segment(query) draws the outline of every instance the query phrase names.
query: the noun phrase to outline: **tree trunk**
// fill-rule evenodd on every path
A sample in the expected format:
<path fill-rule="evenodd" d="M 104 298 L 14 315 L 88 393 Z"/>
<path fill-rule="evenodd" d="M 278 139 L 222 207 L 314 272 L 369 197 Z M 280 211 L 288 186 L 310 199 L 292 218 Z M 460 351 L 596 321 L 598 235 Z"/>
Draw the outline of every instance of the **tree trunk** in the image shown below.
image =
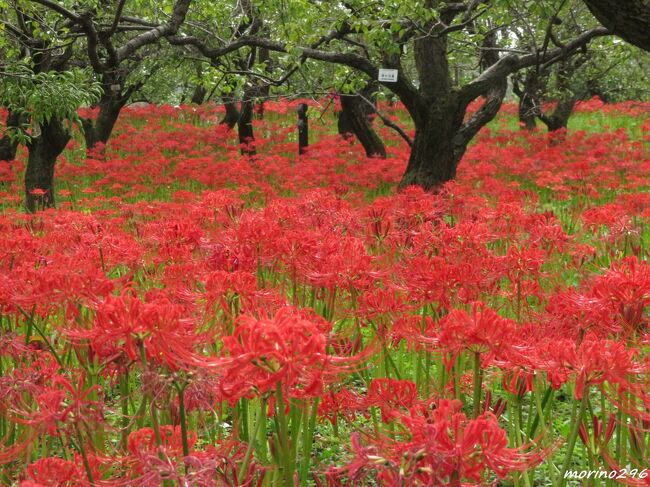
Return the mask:
<path fill-rule="evenodd" d="M 556 107 L 551 115 L 540 114 L 540 118 L 547 127 L 549 132 L 553 132 L 567 128 L 569 120 L 573 112 L 579 97 L 572 93 L 564 96 L 558 101 Z"/>
<path fill-rule="evenodd" d="M 259 88 L 259 102 L 257 103 L 256 114 L 257 119 L 263 120 L 265 115 L 265 101 L 269 98 L 271 88 L 270 84 L 266 83 Z M 265 64 L 265 72 L 270 75 L 271 73 L 271 63 L 270 50 L 262 48 L 258 52 L 258 59 L 259 63 Z"/>
<path fill-rule="evenodd" d="M 421 37 L 415 42 L 414 51 L 416 65 L 419 75 L 421 97 L 417 103 L 411 102 L 410 111 L 414 121 L 416 132 L 407 168 L 399 185 L 399 190 L 415 184 L 427 191 L 435 190 L 445 183 L 455 178 L 457 167 L 465 152 L 468 145 L 481 128 L 494 119 L 501 106 L 508 87 L 506 76 L 496 77 L 485 87 L 484 100 L 481 106 L 465 121 L 466 112 L 470 104 L 476 97 L 468 97 L 464 90 L 452 90 L 446 48 L 446 37 Z M 495 50 L 486 50 L 480 61 L 484 68 L 497 62 L 499 58 Z M 489 48 L 497 34 L 493 33 L 485 38 L 484 45 Z"/>
<path fill-rule="evenodd" d="M 464 113 L 458 106 L 455 94 L 449 94 L 446 100 L 440 100 L 428 108 L 425 118 L 416 124 L 415 138 L 406 170 L 399 185 L 399 189 L 414 185 L 422 187 L 426 191 L 434 189 L 455 178 L 458 164 L 464 152 L 459 150 L 455 147 L 454 140 L 462 125 Z"/>
<path fill-rule="evenodd" d="M 339 115 L 339 121 L 338 128 L 340 133 L 345 136 L 348 132 L 354 134 L 362 145 L 368 157 L 373 157 L 386 158 L 386 152 L 385 145 L 373 129 L 370 122 L 370 113 L 372 113 L 372 108 L 362 97 L 355 95 L 341 95 L 341 104 L 342 110 Z"/>
<path fill-rule="evenodd" d="M 84 136 L 87 150 L 93 149 L 98 143 L 106 144 L 110 138 L 121 111 L 127 101 L 123 99 L 117 99 L 111 98 L 100 103 L 100 109 L 96 120 L 84 119 L 82 121 L 84 132 Z"/>
<path fill-rule="evenodd" d="M 254 101 L 246 96 L 246 100 L 241 102 L 241 108 L 238 121 L 237 121 L 239 141 L 242 146 L 241 151 L 242 155 L 253 156 L 257 153 L 252 143 L 255 141 L 252 122 L 254 106 Z"/>
<path fill-rule="evenodd" d="M 227 125 L 231 130 L 237 125 L 240 115 L 239 111 L 237 107 L 236 102 L 232 101 L 228 101 L 224 100 L 225 113 L 224 117 L 220 122 L 221 125 Z"/>
<path fill-rule="evenodd" d="M 297 110 L 298 118 L 298 144 L 299 148 L 298 152 L 300 156 L 301 155 L 305 154 L 309 145 L 309 121 L 307 111 L 308 113 L 308 105 L 304 103 L 299 105 Z"/>
<path fill-rule="evenodd" d="M 191 103 L 197 105 L 201 105 L 204 103 L 207 92 L 206 88 L 201 84 L 197 84 L 194 90 L 193 94 L 191 98 Z"/>
<path fill-rule="evenodd" d="M 584 0 L 593 15 L 607 28 L 627 41 L 647 51 L 650 51 L 650 0 Z"/>
<path fill-rule="evenodd" d="M 28 145 L 29 153 L 25 176 L 26 208 L 29 212 L 34 212 L 40 208 L 55 207 L 54 191 L 53 186 L 55 162 L 65 148 L 71 137 L 62 120 L 53 117 L 49 122 L 41 124 L 40 135 L 33 137 Z"/>
<path fill-rule="evenodd" d="M 16 155 L 18 144 L 16 140 L 7 134 L 5 134 L 0 140 L 0 161 L 13 161 Z M 16 112 L 10 110 L 7 116 L 6 123 L 6 129 L 14 129 L 20 126 L 22 117 Z"/>
<path fill-rule="evenodd" d="M 524 129 L 530 131 L 534 130 L 538 124 L 536 122 L 538 110 L 538 102 L 537 98 L 540 90 L 540 83 L 537 75 L 532 72 L 528 72 L 522 80 L 517 77 L 513 77 L 513 91 L 519 99 L 518 108 L 518 114 L 520 126 Z"/>
<path fill-rule="evenodd" d="M 535 110 L 537 109 L 535 103 L 530 95 L 526 93 L 519 99 L 518 112 L 520 125 L 527 131 L 532 131 L 537 127 Z"/>

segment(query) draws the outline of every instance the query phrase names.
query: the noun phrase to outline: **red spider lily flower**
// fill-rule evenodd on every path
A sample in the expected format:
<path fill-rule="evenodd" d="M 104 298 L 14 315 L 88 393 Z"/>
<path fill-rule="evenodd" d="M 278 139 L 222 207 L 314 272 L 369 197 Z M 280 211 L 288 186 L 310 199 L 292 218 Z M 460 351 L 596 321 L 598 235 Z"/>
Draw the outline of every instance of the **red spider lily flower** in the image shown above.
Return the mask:
<path fill-rule="evenodd" d="M 60 427 L 81 422 L 88 424 L 96 424 L 103 420 L 102 409 L 102 402 L 89 399 L 91 395 L 101 391 L 97 385 L 85 389 L 85 376 L 82 372 L 76 384 L 63 376 L 57 376 L 53 378 L 52 383 L 45 386 L 33 398 L 36 407 L 34 410 L 31 401 L 23 401 L 10 406 L 8 410 L 13 420 L 19 423 L 29 425 L 39 431 L 43 431 L 54 436 L 58 436 Z"/>
<path fill-rule="evenodd" d="M 447 362 L 448 368 L 454 362 L 457 355 L 463 351 L 479 354 L 488 354 L 492 356 L 503 357 L 509 352 L 512 344 L 512 338 L 515 334 L 517 327 L 516 322 L 502 317 L 482 303 L 473 303 L 470 314 L 464 310 L 453 310 L 440 321 L 438 335 L 432 341 L 449 354 L 451 358 Z M 424 343 L 431 339 L 423 338 Z"/>
<path fill-rule="evenodd" d="M 174 369 L 179 367 L 194 357 L 193 346 L 202 339 L 195 332 L 195 326 L 192 320 L 184 316 L 184 308 L 161 296 L 151 296 L 151 302 L 143 302 L 130 293 L 126 292 L 119 296 L 110 296 L 95 305 L 96 310 L 94 319 L 90 329 L 73 328 L 66 331 L 67 335 L 74 341 L 88 340 L 92 349 L 102 358 L 114 358 L 115 350 L 121 349 L 130 360 L 142 359 L 141 348 L 146 352 L 146 359 L 165 364 Z"/>
<path fill-rule="evenodd" d="M 230 320 L 234 319 L 241 313 L 255 313 L 264 304 L 269 304 L 270 299 L 266 299 L 270 293 L 258 290 L 256 276 L 251 273 L 243 271 L 228 272 L 224 271 L 215 271 L 205 276 L 205 293 L 208 310 L 213 310 L 216 306 Z"/>
<path fill-rule="evenodd" d="M 28 478 L 20 483 L 20 487 L 86 487 L 99 484 L 108 486 L 111 485 L 123 485 L 119 480 L 113 482 L 109 481 L 96 482 L 103 477 L 106 464 L 109 463 L 108 459 L 101 459 L 96 456 L 91 454 L 87 455 L 88 466 L 95 482 L 89 482 L 86 469 L 82 466 L 84 461 L 80 454 L 75 452 L 73 462 L 55 457 L 46 457 L 38 460 L 26 467 L 25 473 Z"/>
<path fill-rule="evenodd" d="M 127 448 L 131 455 L 136 457 L 144 453 L 158 453 L 158 448 L 153 428 L 143 428 L 129 434 Z M 182 456 L 183 450 L 181 432 L 180 426 L 160 425 L 160 433 L 162 445 L 161 446 L 167 454 L 176 457 Z M 189 448 L 193 449 L 198 437 L 194 432 L 190 432 L 188 438 Z"/>
<path fill-rule="evenodd" d="M 361 294 L 358 298 L 358 309 L 354 312 L 360 319 L 383 322 L 384 320 L 392 322 L 408 314 L 409 311 L 415 311 L 414 306 L 406 301 L 403 289 L 387 281 L 382 288 L 369 289 Z"/>
<path fill-rule="evenodd" d="M 465 481 L 482 482 L 488 480 L 490 471 L 502 479 L 512 472 L 524 471 L 540 463 L 549 452 L 544 450 L 526 452 L 525 448 L 508 448 L 507 432 L 500 428 L 494 415 L 487 413 L 474 420 L 470 420 L 461 412 L 462 404 L 458 401 L 439 400 L 431 411 L 428 406 L 413 409 L 410 414 L 402 414 L 399 419 L 406 428 L 403 439 L 399 441 L 386 438 L 370 438 L 367 446 L 363 446 L 359 434 L 353 435 L 352 446 L 355 457 L 345 468 L 335 470 L 335 474 L 347 477 L 352 484 L 360 483 L 374 472 L 382 485 L 429 485 L 433 486 L 454 485 Z"/>
<path fill-rule="evenodd" d="M 277 383 L 281 383 L 287 397 L 300 397 L 320 395 L 323 383 L 323 373 L 328 366 L 327 337 L 313 322 L 304 319 L 288 308 L 284 308 L 271 320 L 259 320 L 243 315 L 238 321 L 234 335 L 223 338 L 224 352 L 229 359 L 223 371 L 222 387 L 225 396 L 235 400 L 241 397 L 251 397 L 253 392 L 264 393 L 274 390 Z"/>
<path fill-rule="evenodd" d="M 644 313 L 646 308 L 650 303 L 650 265 L 644 261 L 639 261 L 635 258 L 630 257 L 611 268 L 608 272 L 596 279 L 591 290 L 594 295 L 608 304 L 614 313 L 616 313 L 622 327 L 630 334 L 640 330 L 641 326 L 647 326 L 648 318 Z"/>
<path fill-rule="evenodd" d="M 571 378 L 575 379 L 575 395 L 577 399 L 582 398 L 583 392 L 588 386 L 602 384 L 606 382 L 611 385 L 619 385 L 629 389 L 637 382 L 635 378 L 637 374 L 647 374 L 646 368 L 636 360 L 638 353 L 635 349 L 628 349 L 623 343 L 600 338 L 590 333 L 577 348 L 574 341 L 564 339 L 556 340 L 551 343 L 540 345 L 538 349 L 539 356 L 537 360 L 541 369 L 546 371 L 552 385 L 556 388 Z"/>
<path fill-rule="evenodd" d="M 569 290 L 556 293 L 550 297 L 546 308 L 548 324 L 548 329 L 555 328 L 559 334 L 574 337 L 576 341 L 581 334 L 594 333 L 604 337 L 618 333 L 620 329 L 620 325 L 616 323 L 611 307 L 603 299 L 594 296 L 589 292 L 585 294 L 579 293 L 574 290 Z"/>
<path fill-rule="evenodd" d="M 414 382 L 405 380 L 383 379 L 373 379 L 370 384 L 366 400 L 367 406 L 377 406 L 380 408 L 383 422 L 388 423 L 397 412 L 401 409 L 408 409 L 412 407 L 417 399 L 417 390 Z"/>
<path fill-rule="evenodd" d="M 594 415 L 592 417 L 592 432 L 593 444 L 590 440 L 585 423 L 581 423 L 579 429 L 579 435 L 582 441 L 587 447 L 591 447 L 593 445 L 603 448 L 607 445 L 613 436 L 616 426 L 616 417 L 614 413 L 610 413 L 604 432 L 603 430 L 603 422 L 598 416 Z"/>
<path fill-rule="evenodd" d="M 327 353 L 328 337 L 322 330 L 322 322 L 305 319 L 303 314 L 288 307 L 280 310 L 273 319 L 255 319 L 249 316 L 243 316 L 238 320 L 234 334 L 223 339 L 224 357 L 221 363 L 222 387 L 224 395 L 232 400 L 273 391 L 278 383 L 282 386 L 285 397 L 313 397 L 321 394 L 324 384 L 334 379 L 338 373 L 348 370 L 367 358 L 367 351 L 356 357 L 338 357 Z"/>
<path fill-rule="evenodd" d="M 0 442 L 0 465 L 10 463 L 15 461 L 25 454 L 29 449 L 38 436 L 38 431 L 32 431 L 29 435 L 24 438 L 19 439 L 15 441 L 10 445 L 5 445 Z"/>
<path fill-rule="evenodd" d="M 311 262 L 307 264 L 312 269 L 305 272 L 306 280 L 314 286 L 333 290 L 337 288 L 344 290 L 353 290 L 360 291 L 367 288 L 383 275 L 373 268 L 373 259 L 367 253 L 362 241 L 356 238 L 344 237 L 337 235 L 328 235 L 322 239 Z"/>
<path fill-rule="evenodd" d="M 360 395 L 354 391 L 343 387 L 341 390 L 336 392 L 330 391 L 326 391 L 321 397 L 318 407 L 318 416 L 323 420 L 327 420 L 336 427 L 340 415 L 347 421 L 350 422 L 354 421 L 358 413 L 365 413 L 367 409 L 366 398 Z"/>
<path fill-rule="evenodd" d="M 37 485 L 47 487 L 71 487 L 78 486 L 81 479 L 85 479 L 86 475 L 77 463 L 59 458 L 53 457 L 42 458 L 26 467 L 26 471 L 29 481 L 21 482 L 21 487 Z"/>

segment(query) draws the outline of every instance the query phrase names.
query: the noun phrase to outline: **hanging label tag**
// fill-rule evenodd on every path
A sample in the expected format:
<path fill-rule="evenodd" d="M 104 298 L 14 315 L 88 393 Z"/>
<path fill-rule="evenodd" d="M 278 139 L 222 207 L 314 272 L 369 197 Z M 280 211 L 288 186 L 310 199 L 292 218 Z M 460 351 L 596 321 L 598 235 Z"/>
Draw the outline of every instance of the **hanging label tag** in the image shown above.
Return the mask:
<path fill-rule="evenodd" d="M 378 81 L 383 82 L 398 82 L 398 69 L 379 69 Z"/>

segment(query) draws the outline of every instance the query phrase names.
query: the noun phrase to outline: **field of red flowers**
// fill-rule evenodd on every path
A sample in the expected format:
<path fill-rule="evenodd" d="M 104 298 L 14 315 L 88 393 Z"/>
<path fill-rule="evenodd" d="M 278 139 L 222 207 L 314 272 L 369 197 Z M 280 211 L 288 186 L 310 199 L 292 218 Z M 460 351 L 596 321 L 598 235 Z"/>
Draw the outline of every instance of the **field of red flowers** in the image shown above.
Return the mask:
<path fill-rule="evenodd" d="M 578 108 L 582 127 L 563 136 L 515 131 L 508 109 L 470 148 L 459 169 L 459 179 L 434 195 L 412 188 L 398 194 L 393 190 L 406 164 L 409 148 L 388 128 L 378 128 L 389 145 L 388 159 L 366 159 L 357 145 L 334 134 L 330 115 L 320 120 L 312 108 L 312 143 L 307 154 L 297 157 L 293 102 L 267 103 L 267 120 L 255 122 L 258 156 L 241 156 L 233 133 L 218 125 L 221 107 L 150 107 L 127 110 L 110 145 L 89 155 L 74 141 L 57 166 L 57 209 L 26 216 L 21 210 L 24 155 L 0 168 L 0 484 L 26 486 L 281 486 L 650 485 L 650 262 L 650 104 L 605 105 L 591 101 Z M 383 107 L 396 118 L 400 109 Z"/>

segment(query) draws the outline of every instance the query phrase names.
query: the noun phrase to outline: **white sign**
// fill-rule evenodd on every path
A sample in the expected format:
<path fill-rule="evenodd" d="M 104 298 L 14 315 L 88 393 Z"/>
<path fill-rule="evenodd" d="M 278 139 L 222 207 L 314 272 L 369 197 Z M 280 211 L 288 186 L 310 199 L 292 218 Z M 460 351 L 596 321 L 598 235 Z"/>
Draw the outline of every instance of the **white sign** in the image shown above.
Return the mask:
<path fill-rule="evenodd" d="M 379 69 L 378 81 L 383 82 L 398 82 L 398 69 Z"/>

